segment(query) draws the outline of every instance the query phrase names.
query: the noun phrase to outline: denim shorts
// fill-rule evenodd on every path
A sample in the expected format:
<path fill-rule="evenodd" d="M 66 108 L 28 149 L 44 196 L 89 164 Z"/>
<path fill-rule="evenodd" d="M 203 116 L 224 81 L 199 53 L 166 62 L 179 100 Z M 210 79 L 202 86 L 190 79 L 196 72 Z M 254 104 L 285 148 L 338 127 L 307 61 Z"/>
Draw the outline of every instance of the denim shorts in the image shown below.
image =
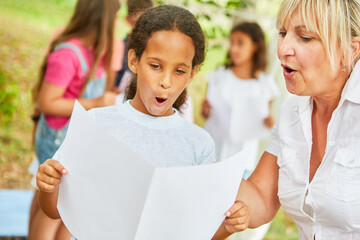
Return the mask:
<path fill-rule="evenodd" d="M 44 115 L 42 114 L 38 123 L 35 135 L 35 151 L 38 158 L 40 164 L 42 164 L 46 159 L 51 158 L 52 158 L 55 153 L 58 149 L 62 143 L 65 137 L 68 126 L 68 124 L 67 124 L 62 128 L 58 130 L 53 129 L 46 124 Z"/>

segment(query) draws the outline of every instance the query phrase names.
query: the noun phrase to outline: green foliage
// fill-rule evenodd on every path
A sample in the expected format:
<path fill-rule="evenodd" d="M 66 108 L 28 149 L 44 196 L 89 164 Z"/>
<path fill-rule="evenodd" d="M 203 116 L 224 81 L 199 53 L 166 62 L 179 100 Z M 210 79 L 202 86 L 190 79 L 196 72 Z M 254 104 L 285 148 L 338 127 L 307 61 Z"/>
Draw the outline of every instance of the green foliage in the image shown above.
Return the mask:
<path fill-rule="evenodd" d="M 269 230 L 264 240 L 297 240 L 298 238 L 298 230 L 292 219 L 287 215 L 283 209 L 284 208 L 280 208 L 275 218 L 271 223 L 270 229 Z"/>
<path fill-rule="evenodd" d="M 21 20 L 25 22 L 29 21 L 33 23 L 37 24 L 39 29 L 48 29 L 61 26 L 69 20 L 73 9 L 77 0 L 17 0 L 0 0 L 0 15 L 5 16 L 11 16 L 18 20 Z M 61 15 L 63 17 L 53 17 Z"/>
<path fill-rule="evenodd" d="M 223 49 L 222 45 L 224 40 L 228 37 L 229 32 L 232 26 L 234 18 L 234 12 L 243 9 L 250 7 L 254 7 L 254 0 L 181 0 L 178 4 L 186 7 L 191 10 L 198 20 L 201 25 L 206 36 L 208 40 L 208 47 L 211 49 Z M 164 0 L 157 0 L 157 4 L 160 5 L 164 4 L 168 1 Z"/>
<path fill-rule="evenodd" d="M 18 106 L 18 101 L 17 97 L 19 93 L 19 88 L 16 84 L 12 83 L 9 82 L 7 77 L 2 73 L 0 73 L 0 125 L 3 126 L 8 126 L 11 122 L 14 113 Z"/>
<path fill-rule="evenodd" d="M 220 8 L 224 8 L 225 10 L 230 9 L 236 10 L 242 8 L 247 8 L 245 7 L 253 6 L 253 1 L 249 0 L 230 0 L 226 1 L 214 0 L 197 0 L 195 1 L 202 4 L 214 6 Z"/>

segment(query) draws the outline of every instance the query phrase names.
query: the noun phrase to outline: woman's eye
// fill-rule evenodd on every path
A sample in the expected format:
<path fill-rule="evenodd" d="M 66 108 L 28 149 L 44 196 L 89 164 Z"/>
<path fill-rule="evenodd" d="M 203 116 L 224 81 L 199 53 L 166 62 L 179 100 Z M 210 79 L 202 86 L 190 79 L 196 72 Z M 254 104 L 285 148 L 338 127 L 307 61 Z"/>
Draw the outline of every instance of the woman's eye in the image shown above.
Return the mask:
<path fill-rule="evenodd" d="M 284 31 L 280 31 L 279 34 L 280 37 L 284 38 L 286 36 L 286 32 Z"/>
<path fill-rule="evenodd" d="M 300 36 L 300 38 L 301 38 L 303 42 L 310 42 L 313 38 L 312 37 L 304 36 Z"/>

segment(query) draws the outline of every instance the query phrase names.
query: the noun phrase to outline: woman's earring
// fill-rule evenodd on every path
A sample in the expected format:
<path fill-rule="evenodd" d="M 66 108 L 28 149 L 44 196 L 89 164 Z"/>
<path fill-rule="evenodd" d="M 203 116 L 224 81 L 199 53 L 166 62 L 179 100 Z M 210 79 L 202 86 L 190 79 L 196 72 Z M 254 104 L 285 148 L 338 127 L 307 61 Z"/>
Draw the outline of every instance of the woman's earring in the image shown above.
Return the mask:
<path fill-rule="evenodd" d="M 342 67 L 342 72 L 345 72 L 345 66 Z"/>

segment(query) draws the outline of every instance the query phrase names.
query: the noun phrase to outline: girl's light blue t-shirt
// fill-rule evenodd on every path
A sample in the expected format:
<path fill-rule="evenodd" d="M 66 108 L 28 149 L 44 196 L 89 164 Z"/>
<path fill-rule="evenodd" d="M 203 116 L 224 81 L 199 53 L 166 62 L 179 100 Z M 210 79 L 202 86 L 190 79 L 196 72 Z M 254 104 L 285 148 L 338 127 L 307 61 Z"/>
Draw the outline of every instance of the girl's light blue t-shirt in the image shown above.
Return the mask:
<path fill-rule="evenodd" d="M 89 113 L 95 120 L 105 131 L 136 152 L 150 164 L 157 167 L 168 167 L 205 164 L 215 162 L 215 145 L 209 134 L 204 130 L 196 125 L 185 120 L 181 117 L 176 109 L 174 109 L 174 114 L 166 117 L 154 117 L 143 113 L 133 108 L 128 99 L 124 104 L 115 106 L 96 108 L 89 111 Z M 55 156 L 61 157 L 61 146 Z M 76 240 L 73 236 L 71 239 Z"/>
<path fill-rule="evenodd" d="M 136 152 L 146 161 L 152 166 L 161 167 L 168 167 L 205 164 L 215 162 L 215 145 L 210 135 L 204 130 L 196 125 L 185 120 L 179 115 L 178 111 L 174 109 L 174 114 L 164 117 L 156 117 L 145 114 L 133 108 L 128 99 L 124 104 L 120 105 L 92 109 L 88 112 L 105 131 Z M 62 155 L 59 152 L 55 155 Z"/>

